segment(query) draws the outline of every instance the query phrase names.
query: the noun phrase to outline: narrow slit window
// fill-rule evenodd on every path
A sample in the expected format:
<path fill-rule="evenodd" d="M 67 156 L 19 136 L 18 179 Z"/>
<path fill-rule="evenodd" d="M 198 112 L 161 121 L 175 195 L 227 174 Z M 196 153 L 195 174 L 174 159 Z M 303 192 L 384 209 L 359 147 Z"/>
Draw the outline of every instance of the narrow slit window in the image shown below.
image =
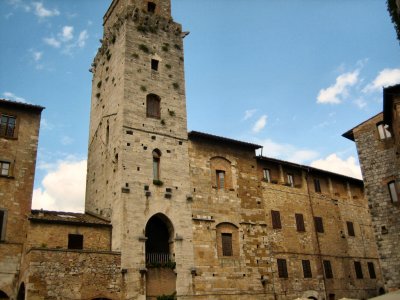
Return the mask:
<path fill-rule="evenodd" d="M 76 249 L 78 250 L 83 249 L 83 235 L 79 234 L 69 234 L 68 237 L 68 249 Z"/>
<path fill-rule="evenodd" d="M 398 197 L 397 189 L 395 180 L 388 183 L 388 188 L 391 199 L 391 200 L 393 203 L 397 203 L 399 202 Z"/>
<path fill-rule="evenodd" d="M 347 225 L 348 235 L 351 236 L 355 236 L 354 227 L 353 222 L 347 221 L 346 223 Z"/>
<path fill-rule="evenodd" d="M 323 221 L 322 217 L 314 217 L 314 220 L 316 232 L 320 233 L 324 233 L 324 230 Z"/>
<path fill-rule="evenodd" d="M 155 59 L 151 59 L 151 69 L 155 71 L 158 71 L 159 61 Z"/>
<path fill-rule="evenodd" d="M 372 262 L 368 262 L 367 264 L 370 278 L 373 279 L 377 278 L 376 277 L 375 269 L 374 267 L 374 263 Z"/>
<path fill-rule="evenodd" d="M 356 276 L 357 279 L 363 279 L 363 275 L 361 263 L 357 261 L 356 262 L 355 260 L 354 265 Z"/>
<path fill-rule="evenodd" d="M 216 172 L 217 188 L 220 189 L 225 189 L 225 171 L 221 170 L 217 170 Z"/>
<path fill-rule="evenodd" d="M 221 234 L 222 246 L 222 252 L 223 256 L 233 256 L 232 245 L 232 234 L 230 233 L 223 233 Z"/>
<path fill-rule="evenodd" d="M 321 193 L 320 180 L 316 178 L 314 180 L 314 186 L 315 192 L 320 193 Z"/>
<path fill-rule="evenodd" d="M 6 230 L 6 222 L 7 212 L 4 210 L 0 209 L 0 241 L 4 241 L 5 240 Z"/>
<path fill-rule="evenodd" d="M 156 149 L 152 152 L 153 160 L 153 179 L 156 180 L 160 180 L 160 164 L 161 152 L 157 149 Z"/>
<path fill-rule="evenodd" d="M 328 279 L 333 278 L 333 273 L 331 265 L 331 262 L 328 260 L 323 260 L 323 265 L 324 269 L 325 277 L 326 278 Z"/>

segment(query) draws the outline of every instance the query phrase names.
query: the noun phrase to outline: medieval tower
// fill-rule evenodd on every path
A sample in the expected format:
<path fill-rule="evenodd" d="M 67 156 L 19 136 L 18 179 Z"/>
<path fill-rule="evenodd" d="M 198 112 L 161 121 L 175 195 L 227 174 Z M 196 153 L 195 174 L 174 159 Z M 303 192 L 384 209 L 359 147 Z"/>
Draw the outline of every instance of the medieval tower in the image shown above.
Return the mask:
<path fill-rule="evenodd" d="M 185 90 L 184 80 L 183 37 L 181 26 L 172 20 L 170 0 L 114 0 L 104 16 L 104 34 L 101 45 L 93 63 L 93 73 L 86 200 L 85 210 L 110 220 L 112 224 L 112 251 L 121 251 L 121 266 L 126 292 L 125 299 L 143 299 L 150 296 L 175 293 L 182 296 L 191 294 L 191 271 L 194 267 L 192 237 L 192 225 Z M 145 268 L 152 264 L 170 265 L 170 268 Z"/>

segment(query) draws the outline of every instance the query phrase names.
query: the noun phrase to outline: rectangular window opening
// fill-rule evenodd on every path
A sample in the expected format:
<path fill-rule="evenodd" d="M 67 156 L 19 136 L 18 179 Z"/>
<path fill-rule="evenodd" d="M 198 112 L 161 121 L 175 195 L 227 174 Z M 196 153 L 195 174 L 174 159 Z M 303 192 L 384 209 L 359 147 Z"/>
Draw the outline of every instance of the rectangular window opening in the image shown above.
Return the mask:
<path fill-rule="evenodd" d="M 315 192 L 320 193 L 321 193 L 320 180 L 316 178 L 314 180 L 314 186 Z"/>
<path fill-rule="evenodd" d="M 5 176 L 10 176 L 10 168 L 11 164 L 9 162 L 1 161 L 0 162 L 0 175 Z"/>
<path fill-rule="evenodd" d="M 297 214 L 296 212 L 295 216 L 297 231 L 301 232 L 305 232 L 305 227 L 303 214 Z"/>
<path fill-rule="evenodd" d="M 223 233 L 221 234 L 222 244 L 222 252 L 223 256 L 233 256 L 232 245 L 232 234 L 230 233 Z"/>
<path fill-rule="evenodd" d="M 68 234 L 68 249 L 76 249 L 80 250 L 83 249 L 83 235 L 79 234 Z"/>
<path fill-rule="evenodd" d="M 286 259 L 277 259 L 278 270 L 279 278 L 288 278 L 288 273 Z"/>
<path fill-rule="evenodd" d="M 150 13 L 154 13 L 156 8 L 156 4 L 154 2 L 150 2 L 150 0 L 147 5 L 147 11 Z"/>
<path fill-rule="evenodd" d="M 314 217 L 314 220 L 316 232 L 320 233 L 324 233 L 323 221 L 322 217 Z"/>
<path fill-rule="evenodd" d="M 354 228 L 353 223 L 354 222 L 347 221 L 346 223 L 347 225 L 348 235 L 351 236 L 355 236 Z"/>
<path fill-rule="evenodd" d="M 0 129 L 0 136 L 12 138 L 15 134 L 16 122 L 16 117 L 12 116 L 4 115 L 1 116 Z"/>
<path fill-rule="evenodd" d="M 4 210 L 0 209 L 0 241 L 5 241 L 6 229 L 6 222 L 7 212 Z"/>
<path fill-rule="evenodd" d="M 303 274 L 305 279 L 306 278 L 312 278 L 312 274 L 310 261 L 308 260 L 302 260 Z"/>
<path fill-rule="evenodd" d="M 374 264 L 373 262 L 368 262 L 367 264 L 370 278 L 372 279 L 376 279 L 376 275 L 375 271 Z"/>
<path fill-rule="evenodd" d="M 293 174 L 287 174 L 287 182 L 289 186 L 294 187 L 294 178 Z"/>
<path fill-rule="evenodd" d="M 395 181 L 392 181 L 388 183 L 389 195 L 390 193 L 391 200 L 393 203 L 397 203 L 399 202 L 398 197 L 397 189 Z"/>
<path fill-rule="evenodd" d="M 329 279 L 332 278 L 333 278 L 333 274 L 331 264 L 329 260 L 323 260 L 324 271 L 325 273 L 325 278 Z"/>
<path fill-rule="evenodd" d="M 151 69 L 155 71 L 158 71 L 159 61 L 155 59 L 151 59 Z"/>
<path fill-rule="evenodd" d="M 357 261 L 356 262 L 355 260 L 354 265 L 356 276 L 357 279 L 363 279 L 363 275 L 361 263 Z"/>
<path fill-rule="evenodd" d="M 270 183 L 271 182 L 270 171 L 269 169 L 263 169 L 263 178 L 266 182 Z"/>
<path fill-rule="evenodd" d="M 273 229 L 280 229 L 282 228 L 280 216 L 280 212 L 278 211 L 271 210 L 272 224 Z"/>
<path fill-rule="evenodd" d="M 221 170 L 216 170 L 217 188 L 220 189 L 225 189 L 225 171 Z"/>

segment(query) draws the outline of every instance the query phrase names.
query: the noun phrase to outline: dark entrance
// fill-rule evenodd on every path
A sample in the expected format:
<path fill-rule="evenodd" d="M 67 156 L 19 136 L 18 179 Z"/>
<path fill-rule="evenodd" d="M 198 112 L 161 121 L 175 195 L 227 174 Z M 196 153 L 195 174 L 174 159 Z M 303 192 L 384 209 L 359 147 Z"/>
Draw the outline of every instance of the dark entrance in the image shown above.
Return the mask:
<path fill-rule="evenodd" d="M 19 289 L 17 297 L 17 300 L 25 300 L 25 287 L 24 283 L 21 283 Z"/>
<path fill-rule="evenodd" d="M 174 261 L 172 253 L 172 242 L 173 230 L 172 225 L 168 218 L 161 214 L 157 214 L 150 218 L 146 226 L 145 233 L 147 238 L 146 245 L 146 264 L 148 265 L 161 266 L 169 263 Z"/>

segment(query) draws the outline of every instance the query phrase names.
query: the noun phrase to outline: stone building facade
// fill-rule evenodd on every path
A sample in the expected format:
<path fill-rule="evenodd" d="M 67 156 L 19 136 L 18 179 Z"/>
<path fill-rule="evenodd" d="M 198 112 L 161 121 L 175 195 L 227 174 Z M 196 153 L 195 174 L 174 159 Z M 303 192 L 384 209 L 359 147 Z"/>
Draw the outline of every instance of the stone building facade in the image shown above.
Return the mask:
<path fill-rule="evenodd" d="M 388 291 L 400 289 L 400 171 L 400 125 L 400 85 L 383 88 L 383 112 L 378 114 L 345 133 L 345 137 L 350 139 L 356 143 L 365 185 L 367 199 L 369 203 L 380 260 L 385 283 L 385 287 Z"/>
<path fill-rule="evenodd" d="M 92 65 L 93 79 L 89 138 L 85 214 L 36 210 L 30 211 L 32 182 L 25 186 L 27 194 L 12 201 L 24 203 L 24 211 L 15 211 L 15 204 L 9 206 L 0 201 L 0 211 L 9 210 L 3 220 L 1 250 L 7 256 L 2 265 L 14 260 L 11 273 L 0 267 L 0 299 L 155 299 L 162 295 L 184 299 L 289 299 L 300 297 L 313 299 L 366 298 L 377 294 L 384 285 L 368 206 L 364 196 L 363 182 L 356 179 L 288 162 L 255 155 L 259 145 L 187 130 L 184 72 L 183 39 L 186 35 L 172 18 L 170 0 L 113 0 L 104 17 L 104 34 L 102 43 Z M 20 142 L 35 147 L 28 167 L 34 169 L 37 133 Z M 17 252 L 10 248 L 13 232 L 21 237 Z M 4 152 L 4 157 L 25 146 L 18 144 Z M 21 224 L 14 223 L 9 215 L 17 214 Z M 39 117 L 33 114 L 26 119 L 35 118 L 37 132 Z M 8 144 L 8 138 L 0 137 L 0 141 Z"/>

